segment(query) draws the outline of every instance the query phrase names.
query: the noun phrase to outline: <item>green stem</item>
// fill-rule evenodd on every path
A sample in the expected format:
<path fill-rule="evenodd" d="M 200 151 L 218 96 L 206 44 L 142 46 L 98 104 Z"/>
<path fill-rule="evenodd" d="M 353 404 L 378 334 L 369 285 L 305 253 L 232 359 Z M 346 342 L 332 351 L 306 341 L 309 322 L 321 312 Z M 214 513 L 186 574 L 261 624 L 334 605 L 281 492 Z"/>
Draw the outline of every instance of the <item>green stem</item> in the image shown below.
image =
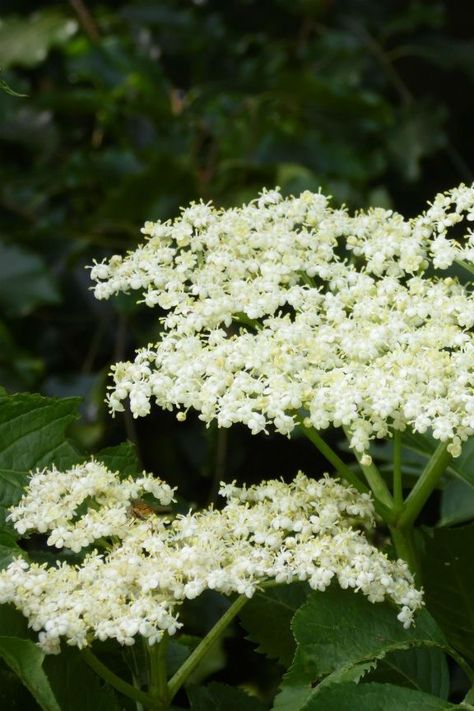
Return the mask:
<path fill-rule="evenodd" d="M 81 655 L 85 662 L 105 681 L 118 691 L 129 698 L 142 704 L 148 708 L 151 704 L 151 699 L 149 695 L 133 686 L 119 677 L 106 666 L 91 652 L 89 648 L 82 649 Z"/>
<path fill-rule="evenodd" d="M 468 271 L 472 274 L 474 274 L 474 265 L 472 265 L 468 263 L 463 260 L 455 260 L 457 264 L 458 264 Z"/>
<path fill-rule="evenodd" d="M 401 455 L 401 434 L 399 430 L 394 430 L 393 435 L 393 449 L 394 453 L 393 460 L 393 497 L 396 510 L 401 510 L 403 503 L 403 487 L 402 478 Z"/>
<path fill-rule="evenodd" d="M 430 459 L 420 477 L 405 502 L 402 512 L 398 518 L 397 525 L 400 527 L 405 528 L 413 524 L 442 475 L 445 471 L 452 457 L 447 450 L 448 443 L 440 443 Z"/>
<path fill-rule="evenodd" d="M 262 330 L 263 326 L 258 320 L 252 319 L 243 312 L 238 313 L 234 314 L 233 318 L 238 322 L 255 330 L 256 331 Z"/>
<path fill-rule="evenodd" d="M 323 455 L 334 467 L 339 475 L 352 485 L 357 490 L 362 493 L 368 493 L 370 490 L 344 462 L 330 446 L 325 441 L 314 428 L 305 426 L 300 418 L 299 423 L 303 432 Z M 394 522 L 395 518 L 390 505 L 387 505 L 379 500 L 375 499 L 374 506 L 377 513 L 385 522 L 390 523 Z"/>
<path fill-rule="evenodd" d="M 334 466 L 335 470 L 355 488 L 359 491 L 365 493 L 369 490 L 360 480 L 354 472 L 350 469 L 330 446 L 324 440 L 313 427 L 306 427 L 300 419 L 299 423 L 304 433 L 308 438 L 330 463 Z"/>
<path fill-rule="evenodd" d="M 212 646 L 248 600 L 246 596 L 240 594 L 232 604 L 193 651 L 180 668 L 169 681 L 168 685 L 169 697 L 170 702 L 186 680 L 198 665 Z"/>
<path fill-rule="evenodd" d="M 403 528 L 395 526 L 390 526 L 390 532 L 397 556 L 406 562 L 418 583 L 421 581 L 421 578 L 416 548 L 413 536 L 413 527 Z"/>
<path fill-rule="evenodd" d="M 392 509 L 393 502 L 392 497 L 386 483 L 385 482 L 376 466 L 372 463 L 368 465 L 362 463 L 362 456 L 355 448 L 353 451 L 356 458 L 376 499 L 386 506 L 388 509 Z M 343 427 L 345 433 L 348 440 L 350 441 L 351 437 L 349 428 Z"/>
<path fill-rule="evenodd" d="M 169 693 L 167 679 L 167 659 L 168 637 L 167 633 L 165 632 L 159 644 L 151 645 L 147 645 L 147 649 L 150 667 L 150 675 L 149 694 L 157 708 L 165 711 L 169 706 Z"/>
<path fill-rule="evenodd" d="M 141 690 L 141 675 L 139 667 L 135 650 L 136 648 L 136 644 L 124 650 L 124 655 L 127 661 L 132 676 L 132 680 L 134 688 Z M 136 700 L 136 711 L 143 711 L 144 707 L 143 704 Z M 141 638 L 142 645 L 144 641 L 143 638 Z"/>

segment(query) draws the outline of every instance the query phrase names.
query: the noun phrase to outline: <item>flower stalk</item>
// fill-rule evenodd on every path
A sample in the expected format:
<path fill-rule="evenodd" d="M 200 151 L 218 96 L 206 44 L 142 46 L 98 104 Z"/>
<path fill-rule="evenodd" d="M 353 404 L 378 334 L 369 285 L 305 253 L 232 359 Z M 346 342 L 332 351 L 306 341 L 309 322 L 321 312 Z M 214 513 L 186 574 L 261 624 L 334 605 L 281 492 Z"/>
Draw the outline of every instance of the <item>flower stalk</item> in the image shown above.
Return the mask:
<path fill-rule="evenodd" d="M 419 479 L 407 498 L 402 511 L 398 518 L 397 526 L 404 528 L 412 525 L 415 521 L 436 485 L 443 474 L 452 458 L 448 450 L 448 443 L 440 443 L 427 464 Z"/>
<path fill-rule="evenodd" d="M 402 472 L 401 451 L 402 447 L 401 442 L 401 434 L 399 430 L 394 430 L 393 435 L 393 496 L 394 506 L 396 510 L 401 510 L 403 506 L 403 485 Z"/>
<path fill-rule="evenodd" d="M 148 694 L 130 684 L 117 675 L 94 655 L 90 648 L 86 647 L 81 652 L 82 657 L 91 669 L 107 683 L 122 694 L 131 699 L 141 704 L 147 708 L 150 708 L 151 698 Z"/>
<path fill-rule="evenodd" d="M 153 707 L 159 711 L 167 711 L 170 702 L 167 675 L 167 666 L 168 634 L 165 632 L 160 642 L 153 645 L 147 644 L 147 650 L 149 662 L 149 695 L 152 701 Z"/>
<path fill-rule="evenodd" d="M 174 698 L 177 693 L 184 683 L 206 655 L 212 646 L 219 638 L 231 622 L 249 599 L 244 595 L 239 595 L 235 600 L 193 651 L 180 668 L 170 680 L 168 686 L 170 702 Z"/>

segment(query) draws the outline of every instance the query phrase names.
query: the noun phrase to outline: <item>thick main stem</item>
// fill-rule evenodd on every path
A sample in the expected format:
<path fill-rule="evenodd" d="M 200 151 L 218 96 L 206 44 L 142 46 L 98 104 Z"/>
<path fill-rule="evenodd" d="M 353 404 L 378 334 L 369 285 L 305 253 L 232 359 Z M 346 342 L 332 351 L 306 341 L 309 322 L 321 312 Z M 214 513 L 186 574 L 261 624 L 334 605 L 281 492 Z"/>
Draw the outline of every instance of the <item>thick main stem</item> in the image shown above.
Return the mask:
<path fill-rule="evenodd" d="M 166 711 L 169 707 L 169 694 L 167 678 L 167 659 L 168 637 L 167 633 L 165 632 L 162 639 L 159 644 L 151 645 L 147 645 L 148 656 L 149 660 L 149 694 L 153 703 L 153 708 L 160 709 L 160 711 Z"/>
<path fill-rule="evenodd" d="M 174 697 L 189 676 L 199 664 L 210 648 L 216 641 L 248 600 L 246 596 L 240 595 L 232 604 L 203 639 L 171 679 L 168 684 L 169 701 L 171 702 Z"/>
<path fill-rule="evenodd" d="M 391 536 L 395 551 L 398 557 L 406 562 L 410 570 L 414 575 L 417 582 L 421 583 L 421 577 L 416 548 L 414 540 L 414 534 L 413 527 L 402 528 L 395 526 L 391 526 L 390 529 Z"/>
<path fill-rule="evenodd" d="M 394 430 L 393 437 L 393 496 L 395 509 L 399 512 L 402 508 L 403 504 L 403 487 L 402 476 L 401 453 L 401 434 L 399 430 Z"/>
<path fill-rule="evenodd" d="M 447 449 L 448 443 L 440 443 L 427 464 L 416 484 L 407 498 L 405 504 L 397 522 L 397 527 L 406 528 L 414 523 L 426 502 L 451 460 L 451 456 Z"/>

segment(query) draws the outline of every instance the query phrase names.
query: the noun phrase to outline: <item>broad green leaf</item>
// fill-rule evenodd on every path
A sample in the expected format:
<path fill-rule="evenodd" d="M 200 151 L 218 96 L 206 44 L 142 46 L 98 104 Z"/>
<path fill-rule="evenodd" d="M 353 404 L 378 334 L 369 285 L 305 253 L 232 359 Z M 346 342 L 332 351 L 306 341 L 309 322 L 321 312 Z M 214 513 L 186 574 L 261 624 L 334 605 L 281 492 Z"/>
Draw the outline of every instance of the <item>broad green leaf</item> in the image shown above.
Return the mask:
<path fill-rule="evenodd" d="M 357 685 L 353 683 L 348 683 L 328 687 L 324 689 L 304 706 L 304 711 L 365 711 L 432 711 L 447 711 L 458 707 L 434 696 L 418 691 L 388 684 L 364 683 Z"/>
<path fill-rule="evenodd" d="M 335 587 L 323 593 L 313 592 L 294 618 L 292 626 L 298 645 L 298 653 L 305 662 L 313 665 L 318 677 L 331 673 L 342 667 L 365 660 L 384 657 L 389 651 L 422 645 L 426 643 L 443 646 L 446 641 L 434 620 L 424 610 L 417 616 L 416 624 L 407 631 L 396 618 L 396 609 L 389 604 L 371 603 L 362 594 L 343 590 Z"/>
<path fill-rule="evenodd" d="M 6 526 L 7 509 L 11 506 L 18 502 L 22 495 L 23 489 L 27 482 L 27 473 L 23 471 L 7 470 L 0 469 L 0 526 Z"/>
<path fill-rule="evenodd" d="M 18 677 L 33 696 L 43 711 L 62 711 L 55 697 L 43 668 L 43 663 L 45 656 L 38 646 L 29 640 L 12 637 L 0 636 L 0 656 Z"/>
<path fill-rule="evenodd" d="M 462 480 L 453 478 L 444 489 L 441 496 L 441 516 L 440 525 L 445 526 L 462 523 L 474 519 L 474 488 Z"/>
<path fill-rule="evenodd" d="M 128 476 L 140 473 L 142 468 L 140 464 L 134 444 L 127 441 L 113 447 L 109 447 L 102 450 L 94 456 L 98 460 L 107 466 L 110 471 L 117 471 L 124 476 Z"/>
<path fill-rule="evenodd" d="M 3 637 L 27 638 L 31 636 L 32 639 L 37 640 L 37 634 L 31 630 L 28 629 L 28 624 L 26 619 L 12 604 L 2 604 L 0 607 L 0 630 Z"/>
<path fill-rule="evenodd" d="M 78 453 L 65 438 L 65 432 L 68 427 L 78 416 L 79 398 L 49 398 L 36 394 L 19 393 L 14 395 L 0 397 L 0 469 L 14 471 L 28 471 L 34 468 L 46 466 L 54 462 L 58 467 L 71 465 L 79 459 Z"/>
<path fill-rule="evenodd" d="M 20 556 L 26 557 L 26 553 L 18 546 L 13 536 L 12 536 L 7 532 L 0 530 L 0 570 L 8 566 L 12 561 L 14 559 Z"/>
<path fill-rule="evenodd" d="M 321 689 L 331 685 L 349 682 L 358 683 L 377 667 L 377 660 L 371 660 L 367 662 L 362 662 L 353 666 L 339 669 L 325 677 L 318 685 L 315 689 L 315 693 L 319 693 Z"/>
<path fill-rule="evenodd" d="M 441 528 L 433 530 L 431 535 L 426 535 L 424 550 L 421 561 L 423 582 L 427 606 L 443 630 L 451 644 L 464 655 L 474 661 L 474 568 L 473 561 L 474 539 L 474 524 L 457 528 Z"/>
<path fill-rule="evenodd" d="M 446 656 L 441 650 L 424 647 L 410 649 L 388 653 L 384 659 L 379 662 L 376 670 L 370 676 L 371 681 L 387 682 L 429 693 L 444 699 L 448 699 L 450 684 L 449 671 Z"/>
<path fill-rule="evenodd" d="M 257 650 L 271 658 L 276 659 L 285 666 L 289 665 L 293 657 L 295 649 L 295 641 L 290 628 L 290 624 L 295 612 L 299 609 L 306 599 L 308 594 L 308 587 L 304 584 L 297 583 L 291 585 L 274 587 L 258 593 L 247 603 L 239 614 L 242 625 L 248 633 L 248 638 L 258 645 Z"/>
<path fill-rule="evenodd" d="M 396 609 L 388 604 L 372 604 L 362 595 L 335 587 L 323 593 L 312 591 L 307 601 L 298 611 L 293 619 L 292 628 L 298 646 L 292 666 L 286 675 L 275 705 L 278 711 L 296 711 L 303 708 L 311 697 L 318 694 L 318 688 L 314 689 L 315 682 L 334 673 L 336 681 L 342 672 L 372 660 L 383 659 L 389 652 L 424 645 L 446 647 L 446 640 L 434 621 L 425 610 L 417 616 L 415 627 L 405 630 L 396 617 Z"/>
<path fill-rule="evenodd" d="M 30 470 L 55 463 L 58 467 L 71 465 L 81 457 L 65 438 L 65 430 L 76 419 L 79 400 L 75 398 L 60 399 L 44 397 L 40 395 L 22 393 L 9 396 L 0 396 L 0 522 L 5 520 L 5 509 L 17 502 L 20 498 Z"/>
<path fill-rule="evenodd" d="M 16 246 L 0 243 L 0 304 L 8 315 L 17 317 L 28 315 L 37 307 L 44 304 L 53 304 L 59 302 L 59 294 L 54 282 L 54 278 L 49 272 L 45 264 L 37 255 Z"/>
<path fill-rule="evenodd" d="M 79 650 L 67 647 L 63 647 L 60 655 L 46 657 L 43 666 L 55 695 L 63 711 L 119 711 L 122 707 L 118 702 L 114 691 L 109 687 L 104 685 L 99 678 L 85 663 L 82 659 Z"/>
<path fill-rule="evenodd" d="M 4 68 L 12 65 L 33 66 L 43 61 L 46 57 L 50 48 L 66 42 L 77 29 L 77 22 L 72 17 L 52 11 L 41 11 L 33 14 L 28 17 L 8 17 L 0 20 L 0 66 Z"/>
<path fill-rule="evenodd" d="M 264 711 L 264 706 L 256 699 L 251 697 L 242 690 L 237 687 L 233 687 L 217 683 L 212 683 L 205 687 L 192 687 L 188 690 L 188 694 L 192 711 Z"/>

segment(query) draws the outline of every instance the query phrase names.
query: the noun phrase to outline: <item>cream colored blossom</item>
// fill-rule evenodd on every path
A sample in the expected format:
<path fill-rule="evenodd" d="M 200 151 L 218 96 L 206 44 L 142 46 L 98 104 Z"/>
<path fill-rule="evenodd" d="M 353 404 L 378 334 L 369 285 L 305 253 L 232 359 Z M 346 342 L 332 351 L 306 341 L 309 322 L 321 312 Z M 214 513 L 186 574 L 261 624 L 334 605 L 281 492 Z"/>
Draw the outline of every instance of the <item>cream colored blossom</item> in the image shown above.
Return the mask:
<path fill-rule="evenodd" d="M 148 415 L 153 402 L 165 409 L 178 408 L 181 420 L 189 408 L 196 409 L 207 424 L 215 419 L 221 428 L 244 422 L 254 434 L 272 427 L 286 436 L 296 427 L 296 413 L 317 429 L 343 425 L 352 432 L 351 446 L 364 453 L 371 439 L 385 437 L 391 427 L 424 433 L 430 429 L 435 439 L 448 442 L 452 455 L 459 455 L 463 441 L 474 433 L 474 307 L 472 290 L 442 272 L 456 260 L 474 264 L 474 235 L 468 230 L 463 238 L 450 238 L 450 227 L 474 219 L 474 187 L 461 186 L 436 198 L 426 212 L 410 221 L 392 211 L 374 209 L 350 215 L 345 209 L 332 209 L 326 196 L 305 192 L 298 197 L 283 198 L 278 190 L 264 191 L 258 199 L 240 208 L 218 210 L 210 204 L 191 204 L 176 221 L 147 223 L 143 229 L 148 241 L 124 257 L 117 256 L 92 268 L 96 297 L 106 298 L 121 291 L 140 290 L 146 304 L 167 310 L 159 342 L 139 350 L 134 361 L 115 364 L 109 402 L 112 412 L 120 411 L 128 398 L 134 417 Z"/>
<path fill-rule="evenodd" d="M 399 619 L 406 627 L 412 623 L 414 614 L 422 605 L 422 598 L 404 561 L 391 561 L 368 541 L 366 534 L 374 525 L 372 499 L 328 477 L 315 481 L 300 473 L 291 484 L 274 480 L 246 488 L 227 483 L 220 488 L 226 502 L 222 510 L 211 509 L 177 516 L 152 514 L 143 520 L 129 512 L 126 524 L 122 523 L 123 502 L 130 498 L 130 480 L 123 480 L 93 460 L 63 473 L 53 470 L 34 474 L 23 500 L 9 512 L 18 532 L 56 530 L 59 524 L 69 530 L 69 537 L 53 543 L 80 548 L 84 543 L 82 522 L 89 514 L 116 511 L 121 525 L 113 525 L 77 565 L 64 562 L 51 566 L 18 559 L 0 574 L 0 603 L 13 603 L 28 618 L 30 626 L 39 634 L 39 643 L 46 653 L 56 652 L 63 637 L 72 646 L 85 647 L 95 638 L 102 640 L 112 638 L 125 645 L 133 644 L 138 634 L 155 644 L 165 631 L 172 635 L 180 628 L 179 609 L 184 600 L 194 598 L 210 588 L 226 595 L 237 593 L 251 597 L 263 584 L 307 581 L 313 589 L 324 590 L 334 579 L 343 587 L 362 591 L 373 603 L 389 598 L 400 608 Z M 69 482 L 71 492 L 88 491 L 88 510 L 79 518 L 73 506 L 65 506 L 61 520 L 51 518 L 50 509 L 56 481 Z M 160 502 L 169 501 L 172 491 L 159 481 L 151 489 Z M 93 493 L 89 484 L 95 473 L 101 484 Z M 56 499 L 68 497 L 64 485 Z M 107 479 L 110 496 L 101 488 Z"/>

